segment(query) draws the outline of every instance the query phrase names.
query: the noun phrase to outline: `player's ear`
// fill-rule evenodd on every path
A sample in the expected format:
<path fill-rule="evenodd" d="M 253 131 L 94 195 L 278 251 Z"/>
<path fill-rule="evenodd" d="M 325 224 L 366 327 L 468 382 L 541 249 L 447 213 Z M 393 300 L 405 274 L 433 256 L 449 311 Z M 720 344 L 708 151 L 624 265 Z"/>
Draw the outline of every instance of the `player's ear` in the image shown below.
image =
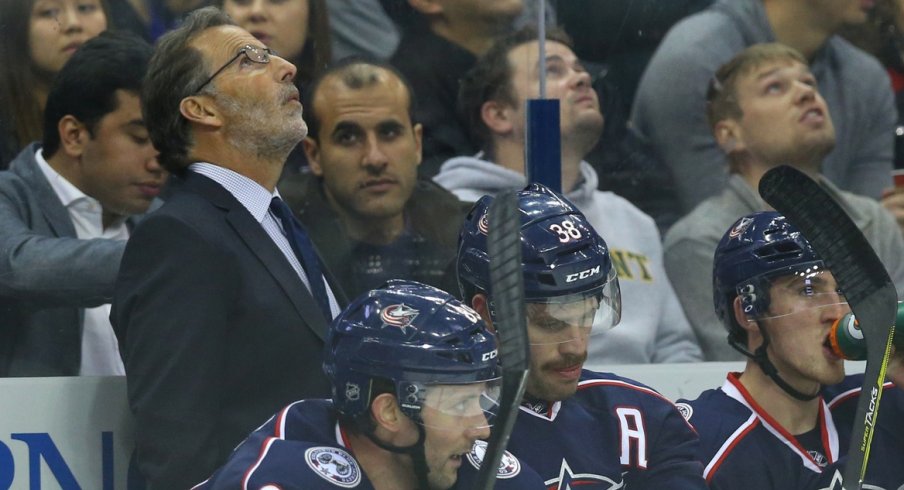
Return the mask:
<path fill-rule="evenodd" d="M 398 432 L 401 428 L 401 418 L 405 416 L 401 411 L 394 395 L 389 393 L 383 393 L 374 398 L 370 408 L 372 416 L 377 426 L 382 428 L 391 432 Z"/>
<path fill-rule="evenodd" d="M 488 299 L 486 295 L 481 293 L 478 293 L 473 296 L 471 300 L 471 306 L 481 317 L 487 325 L 489 331 L 495 334 L 495 331 L 489 311 Z"/>
<path fill-rule="evenodd" d="M 748 342 L 748 348 L 753 349 L 762 343 L 762 335 L 760 331 L 758 321 L 744 311 L 744 303 L 740 296 L 734 298 L 733 307 L 733 313 L 737 323 L 746 331 Z"/>

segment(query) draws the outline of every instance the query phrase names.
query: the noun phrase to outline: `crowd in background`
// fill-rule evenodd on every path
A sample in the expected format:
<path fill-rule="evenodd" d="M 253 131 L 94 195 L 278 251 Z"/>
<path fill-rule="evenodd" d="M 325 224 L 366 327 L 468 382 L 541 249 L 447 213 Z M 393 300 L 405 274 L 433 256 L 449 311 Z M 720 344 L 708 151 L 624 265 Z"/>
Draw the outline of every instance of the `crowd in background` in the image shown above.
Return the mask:
<path fill-rule="evenodd" d="M 607 243 L 624 304 L 618 326 L 591 339 L 585 365 L 743 360 L 754 355 L 726 342 L 727 332 L 713 308 L 713 252 L 726 229 L 742 216 L 769 209 L 754 190 L 765 171 L 785 163 L 813 176 L 839 201 L 871 243 L 900 291 L 904 286 L 904 182 L 896 187 L 891 174 L 904 165 L 904 0 L 832 0 L 247 0 L 3 0 L 0 4 L 0 376 L 127 375 L 132 407 L 149 427 L 202 429 L 222 403 L 235 431 L 179 442 L 200 452 L 206 444 L 224 449 L 285 401 L 328 392 L 324 379 L 298 379 L 273 390 L 259 380 L 288 372 L 319 371 L 324 327 L 353 299 L 393 278 L 415 280 L 461 296 L 455 263 L 461 226 L 480 197 L 526 187 L 527 101 L 543 96 L 560 101 L 561 190 Z M 234 72 L 254 75 L 266 68 L 279 76 L 278 86 L 235 82 Z M 234 38 L 208 39 L 210 25 L 246 39 L 239 51 L 219 53 Z M 209 14 L 202 26 L 189 14 L 212 5 L 227 15 Z M 138 442 L 161 452 L 170 443 L 151 436 Z M 546 36 L 543 61 L 537 41 L 541 9 Z M 754 45 L 767 46 L 741 63 L 734 57 Z M 195 464 L 197 454 L 185 453 L 174 466 Z M 579 231 L 560 229 L 563 243 Z M 246 177 L 267 191 L 256 196 Z M 232 388 L 255 385 L 254 396 Z"/>

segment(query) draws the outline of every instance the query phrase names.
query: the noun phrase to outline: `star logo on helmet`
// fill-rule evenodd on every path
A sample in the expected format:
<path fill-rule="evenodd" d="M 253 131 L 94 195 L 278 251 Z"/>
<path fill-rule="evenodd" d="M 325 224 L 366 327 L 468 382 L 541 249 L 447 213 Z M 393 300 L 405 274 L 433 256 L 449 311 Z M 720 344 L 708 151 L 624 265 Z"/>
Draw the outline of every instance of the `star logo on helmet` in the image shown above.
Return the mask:
<path fill-rule="evenodd" d="M 419 315 L 419 311 L 404 304 L 397 304 L 385 307 L 380 314 L 384 325 L 398 328 L 405 332 L 408 327 L 410 327 L 415 318 Z"/>
<path fill-rule="evenodd" d="M 478 229 L 482 234 L 487 235 L 489 231 L 488 214 L 488 209 L 480 218 L 478 222 Z"/>
<path fill-rule="evenodd" d="M 729 233 L 729 238 L 734 239 L 740 237 L 749 227 L 753 222 L 753 218 L 748 217 L 744 217 L 732 229 Z"/>

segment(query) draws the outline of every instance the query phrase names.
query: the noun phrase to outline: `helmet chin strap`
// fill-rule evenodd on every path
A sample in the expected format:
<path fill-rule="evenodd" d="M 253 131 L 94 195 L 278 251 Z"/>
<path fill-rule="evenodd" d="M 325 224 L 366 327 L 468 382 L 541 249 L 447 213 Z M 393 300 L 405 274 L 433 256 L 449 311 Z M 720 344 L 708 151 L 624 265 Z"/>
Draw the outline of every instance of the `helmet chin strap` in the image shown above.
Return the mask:
<path fill-rule="evenodd" d="M 799 391 L 786 382 L 780 375 L 777 369 L 768 357 L 767 348 L 770 342 L 770 338 L 767 332 L 761 327 L 758 327 L 763 337 L 763 343 L 753 354 L 744 346 L 740 345 L 735 339 L 729 337 L 729 343 L 732 347 L 757 363 L 763 372 L 784 391 L 790 396 L 801 401 L 810 401 L 816 398 L 819 394 L 806 394 Z"/>
<path fill-rule="evenodd" d="M 418 481 L 418 486 L 420 490 L 429 490 L 429 483 L 427 477 L 429 470 L 426 461 L 424 443 L 426 436 L 426 432 L 423 426 L 419 423 L 415 422 L 419 434 L 418 439 L 414 444 L 406 447 L 402 447 L 390 445 L 378 440 L 372 431 L 365 431 L 365 434 L 374 444 L 383 449 L 398 454 L 407 454 L 412 458 L 415 474 Z"/>

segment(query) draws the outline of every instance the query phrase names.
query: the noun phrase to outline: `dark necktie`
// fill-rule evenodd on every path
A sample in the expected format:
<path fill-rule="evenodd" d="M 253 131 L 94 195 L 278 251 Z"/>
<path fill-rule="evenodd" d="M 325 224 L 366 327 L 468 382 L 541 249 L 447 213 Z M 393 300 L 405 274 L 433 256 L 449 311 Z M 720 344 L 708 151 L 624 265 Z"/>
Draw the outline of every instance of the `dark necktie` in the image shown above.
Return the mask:
<path fill-rule="evenodd" d="M 319 305 L 325 317 L 328 322 L 332 320 L 332 315 L 321 266 L 313 245 L 304 229 L 295 219 L 289 207 L 279 197 L 274 197 L 271 202 L 270 210 L 281 222 L 287 238 L 295 254 L 305 271 L 311 287 L 311 293 Z"/>

